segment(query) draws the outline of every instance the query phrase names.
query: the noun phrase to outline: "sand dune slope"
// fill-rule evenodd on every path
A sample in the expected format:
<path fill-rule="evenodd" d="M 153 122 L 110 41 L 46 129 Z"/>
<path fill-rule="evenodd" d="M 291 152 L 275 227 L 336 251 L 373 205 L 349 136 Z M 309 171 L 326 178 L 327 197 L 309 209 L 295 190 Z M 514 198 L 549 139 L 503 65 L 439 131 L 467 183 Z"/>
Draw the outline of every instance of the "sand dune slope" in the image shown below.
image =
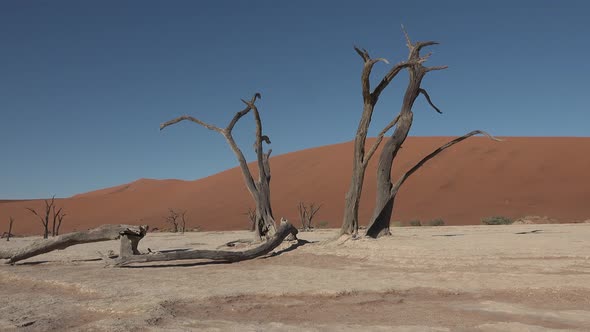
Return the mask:
<path fill-rule="evenodd" d="M 502 215 L 516 218 L 527 215 L 546 216 L 568 222 L 590 219 L 590 138 L 507 138 L 502 142 L 495 142 L 476 136 L 449 149 L 425 166 L 406 182 L 396 201 L 394 219 L 405 222 L 416 219 L 424 221 L 441 217 L 449 225 L 478 224 L 483 216 Z M 103 223 L 146 223 L 154 227 L 161 227 L 168 208 L 187 209 L 191 227 L 199 226 L 204 230 L 246 229 L 249 224 L 244 213 L 253 203 L 244 186 L 240 169 L 234 168 L 209 177 L 193 181 L 141 179 L 131 183 L 78 195 L 57 201 L 68 213 L 62 231 L 86 228 Z M 277 219 L 282 216 L 297 221 L 296 205 L 300 201 L 323 203 L 322 209 L 317 216 L 316 222 L 326 221 L 333 227 L 340 226 L 345 195 L 350 179 L 352 152 L 352 143 L 346 143 L 320 147 L 278 156 L 271 158 L 273 207 Z M 13 230 L 18 234 L 40 233 L 40 224 L 24 207 L 42 208 L 43 201 L 0 201 L 0 221 L 4 222 L 11 215 L 17 219 Z M 394 166 L 394 175 L 398 176 L 436 147 L 451 139 L 447 137 L 409 137 Z M 361 224 L 365 224 L 371 213 L 375 195 L 375 171 L 377 157 L 373 160 L 367 172 L 360 214 Z"/>

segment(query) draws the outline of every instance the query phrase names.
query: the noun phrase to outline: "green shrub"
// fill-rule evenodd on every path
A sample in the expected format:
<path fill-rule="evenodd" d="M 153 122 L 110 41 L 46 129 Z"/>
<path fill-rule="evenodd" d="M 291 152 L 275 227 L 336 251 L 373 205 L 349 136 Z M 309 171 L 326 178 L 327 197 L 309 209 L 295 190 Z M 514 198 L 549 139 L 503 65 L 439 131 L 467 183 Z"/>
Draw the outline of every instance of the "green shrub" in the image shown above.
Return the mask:
<path fill-rule="evenodd" d="M 411 220 L 409 223 L 410 226 L 415 226 L 413 227 L 422 226 L 421 221 L 419 220 Z"/>
<path fill-rule="evenodd" d="M 328 222 L 326 221 L 321 221 L 316 224 L 316 228 L 327 228 L 328 224 Z"/>
<path fill-rule="evenodd" d="M 487 225 L 509 225 L 513 223 L 514 221 L 509 218 L 502 216 L 491 216 L 493 217 L 488 217 L 481 220 L 482 224 Z"/>
<path fill-rule="evenodd" d="M 401 221 L 394 221 L 390 223 L 391 227 L 402 227 L 403 225 Z"/>
<path fill-rule="evenodd" d="M 444 220 L 440 218 L 436 218 L 438 219 L 434 219 L 428 222 L 428 226 L 444 226 L 445 224 Z"/>

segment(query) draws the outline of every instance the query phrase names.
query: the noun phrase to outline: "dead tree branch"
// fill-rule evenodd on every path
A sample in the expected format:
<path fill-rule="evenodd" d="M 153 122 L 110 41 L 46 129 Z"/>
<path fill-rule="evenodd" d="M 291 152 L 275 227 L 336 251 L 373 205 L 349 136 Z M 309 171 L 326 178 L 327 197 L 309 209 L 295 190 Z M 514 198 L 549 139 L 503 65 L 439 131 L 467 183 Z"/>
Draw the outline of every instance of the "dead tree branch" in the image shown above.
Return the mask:
<path fill-rule="evenodd" d="M 297 229 L 287 222 L 282 222 L 274 235 L 267 241 L 255 248 L 244 251 L 203 250 L 173 251 L 175 252 L 158 252 L 146 254 L 122 256 L 116 259 L 105 259 L 108 265 L 116 267 L 121 267 L 136 263 L 155 262 L 182 260 L 204 259 L 216 261 L 236 262 L 251 259 L 265 255 L 269 253 L 282 243 L 287 236 L 297 234 Z"/>
<path fill-rule="evenodd" d="M 314 203 L 307 204 L 303 202 L 299 202 L 298 207 L 298 211 L 301 223 L 302 223 L 302 231 L 311 231 L 313 228 L 313 219 L 314 217 L 320 209 L 322 205 L 317 205 Z"/>
<path fill-rule="evenodd" d="M 44 216 L 39 215 L 34 208 L 25 208 L 28 210 L 36 216 L 38 217 L 42 224 L 44 229 L 43 238 L 47 240 L 49 233 L 49 226 L 50 216 L 52 209 L 54 205 L 55 196 L 56 195 L 52 196 L 51 200 L 44 200 L 45 204 L 45 212 Z"/>
<path fill-rule="evenodd" d="M 61 250 L 73 245 L 119 239 L 122 234 L 133 234 L 138 237 L 142 238 L 146 233 L 148 229 L 147 225 L 140 226 L 130 225 L 103 225 L 99 227 L 85 231 L 75 232 L 54 237 L 50 239 L 36 241 L 24 248 L 0 251 L 0 259 L 8 259 L 7 263 L 11 264 L 29 258 L 56 250 Z"/>
<path fill-rule="evenodd" d="M 260 93 L 256 93 L 249 101 L 241 100 L 246 104 L 246 108 L 241 111 L 237 112 L 227 126 L 223 129 L 209 124 L 190 116 L 182 116 L 166 122 L 160 125 L 160 131 L 169 126 L 185 120 L 194 122 L 211 130 L 218 132 L 224 137 L 234 153 L 239 162 L 245 183 L 249 192 L 256 203 L 256 212 L 255 237 L 259 240 L 265 238 L 269 238 L 276 230 L 275 222 L 272 212 L 270 200 L 270 177 L 271 179 L 269 160 L 271 149 L 265 154 L 262 145 L 262 141 L 270 145 L 270 140 L 267 135 L 263 135 L 261 119 L 257 106 L 255 104 L 256 100 L 261 98 Z M 255 181 L 251 173 L 246 160 L 242 152 L 237 145 L 232 135 L 232 131 L 238 120 L 250 112 L 251 110 L 254 114 L 256 126 L 255 142 L 254 146 L 257 156 L 259 175 L 258 181 Z"/>

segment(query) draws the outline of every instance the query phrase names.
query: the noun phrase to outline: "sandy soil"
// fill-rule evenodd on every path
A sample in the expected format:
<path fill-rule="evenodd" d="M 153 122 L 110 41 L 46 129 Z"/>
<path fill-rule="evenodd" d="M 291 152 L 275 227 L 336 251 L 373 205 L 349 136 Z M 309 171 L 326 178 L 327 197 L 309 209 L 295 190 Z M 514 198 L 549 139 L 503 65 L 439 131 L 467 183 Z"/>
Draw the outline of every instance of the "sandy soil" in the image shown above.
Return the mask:
<path fill-rule="evenodd" d="M 138 265 L 126 268 L 105 268 L 96 251 L 117 250 L 117 241 L 81 245 L 29 259 L 15 266 L 0 265 L 0 330 L 42 331 L 47 330 L 110 331 L 156 330 L 257 331 L 363 331 L 589 331 L 590 321 L 590 224 L 562 225 L 463 226 L 451 227 L 396 227 L 394 236 L 377 240 L 325 241 L 335 236 L 336 230 L 321 230 L 300 234 L 300 238 L 312 242 L 293 248 L 286 244 L 269 257 L 232 264 L 213 264 L 201 261 L 170 262 L 166 264 Z M 150 233 L 140 244 L 140 249 L 216 248 L 228 241 L 250 236 L 248 232 L 201 232 L 184 234 Z M 35 238 L 20 238 L 0 243 L 0 248 L 23 245 Z"/>
<path fill-rule="evenodd" d="M 516 218 L 529 215 L 546 216 L 562 222 L 572 222 L 590 219 L 590 171 L 590 154 L 579 151 L 590 151 L 590 137 L 508 137 L 502 142 L 495 142 L 485 138 L 473 137 L 445 151 L 422 168 L 405 183 L 397 197 L 393 218 L 397 221 L 444 219 L 447 225 L 479 224 L 482 218 L 498 215 Z M 199 226 L 203 230 L 237 230 L 249 228 L 248 220 L 244 213 L 254 204 L 244 185 L 240 170 L 235 168 L 195 181 L 163 180 L 142 179 L 131 183 L 58 200 L 57 204 L 65 209 L 67 216 L 64 220 L 63 231 L 91 228 L 106 223 L 148 224 L 152 227 L 162 228 L 168 208 L 186 209 L 191 227 Z M 340 227 L 352 166 L 352 143 L 348 142 L 290 153 L 271 158 L 273 211 L 277 220 L 282 217 L 297 221 L 297 205 L 300 200 L 323 204 L 315 220 L 325 222 L 331 227 Z M 15 217 L 14 230 L 16 234 L 40 235 L 41 231 L 40 223 L 25 207 L 44 209 L 43 201 L 0 202 L 0 233 L 5 231 L 9 216 Z M 447 137 L 409 137 L 396 160 L 393 173 L 396 178 L 437 147 L 451 139 Z M 367 171 L 359 214 L 362 223 L 367 222 L 371 215 L 375 200 L 376 186 L 375 172 L 378 155 L 375 155 Z M 94 174 L 97 179 L 102 174 Z"/>

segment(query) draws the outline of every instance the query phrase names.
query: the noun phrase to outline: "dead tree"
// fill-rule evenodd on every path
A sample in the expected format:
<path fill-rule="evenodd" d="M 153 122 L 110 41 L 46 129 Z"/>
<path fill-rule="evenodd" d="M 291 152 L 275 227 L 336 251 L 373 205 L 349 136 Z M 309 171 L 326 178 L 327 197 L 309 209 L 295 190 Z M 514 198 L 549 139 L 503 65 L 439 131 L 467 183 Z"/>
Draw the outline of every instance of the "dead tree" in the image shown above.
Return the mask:
<path fill-rule="evenodd" d="M 186 210 L 182 210 L 180 213 L 180 229 L 182 234 L 184 234 L 186 230 L 187 219 L 186 216 L 187 211 Z"/>
<path fill-rule="evenodd" d="M 247 208 L 249 209 L 243 214 L 247 216 L 250 223 L 250 231 L 254 231 L 255 230 L 256 218 L 256 210 L 251 208 Z"/>
<path fill-rule="evenodd" d="M 62 213 L 57 215 L 58 222 L 57 226 L 55 230 L 55 236 L 58 236 L 60 231 L 60 228 L 62 224 L 63 219 L 66 215 L 66 214 L 62 212 Z M 60 210 L 61 212 L 61 209 Z"/>
<path fill-rule="evenodd" d="M 380 156 L 377 171 L 377 197 L 373 215 L 367 228 L 366 235 L 374 238 L 385 235 L 389 235 L 390 222 L 393 210 L 394 200 L 399 189 L 406 179 L 425 163 L 447 148 L 467 138 L 477 134 L 482 134 L 494 139 L 491 135 L 479 130 L 473 131 L 442 146 L 424 158 L 402 176 L 394 185 L 391 179 L 391 172 L 394 160 L 406 139 L 412 125 L 413 119 L 412 107 L 418 96 L 423 95 L 430 106 L 438 113 L 443 113 L 433 103 L 427 91 L 421 87 L 421 83 L 426 74 L 432 71 L 446 69 L 446 66 L 425 67 L 423 64 L 431 54 L 421 56 L 420 51 L 425 47 L 438 44 L 434 41 L 417 42 L 413 43 L 404 29 L 404 33 L 409 51 L 409 56 L 406 62 L 409 73 L 409 81 L 404 96 L 400 112 L 390 124 L 396 125 L 394 132 L 384 145 Z M 365 51 L 360 53 L 369 63 L 372 61 Z"/>
<path fill-rule="evenodd" d="M 179 229 L 180 218 L 180 214 L 178 212 L 171 208 L 169 208 L 169 213 L 165 218 L 165 222 L 171 225 L 172 227 L 172 232 L 176 233 Z"/>
<path fill-rule="evenodd" d="M 155 252 L 144 254 L 132 254 L 130 251 L 124 252 L 122 248 L 120 258 L 112 259 L 102 256 L 107 265 L 115 267 L 123 267 L 134 263 L 155 262 L 182 260 L 187 260 L 204 259 L 216 261 L 235 262 L 251 259 L 265 255 L 269 253 L 282 243 L 290 234 L 294 237 L 298 232 L 296 228 L 286 221 L 282 221 L 274 235 L 270 237 L 267 241 L 256 247 L 245 251 L 202 250 L 166 251 L 168 252 Z"/>
<path fill-rule="evenodd" d="M 311 203 L 308 205 L 303 202 L 299 202 L 298 207 L 298 211 L 301 223 L 302 223 L 302 231 L 311 231 L 313 228 L 312 222 L 315 215 L 320 209 L 322 205 L 315 205 L 315 203 Z"/>
<path fill-rule="evenodd" d="M 53 220 L 52 218 L 52 231 L 50 235 L 55 236 L 59 235 L 59 230 L 61 226 L 62 221 L 66 214 L 63 212 L 63 208 L 59 208 L 56 212 L 56 207 L 54 204 L 52 207 Z"/>
<path fill-rule="evenodd" d="M 365 144 L 374 108 L 382 92 L 397 75 L 400 71 L 416 62 L 426 60 L 424 59 L 411 59 L 399 63 L 393 66 L 381 80 L 375 88 L 371 91 L 370 78 L 371 72 L 374 65 L 379 62 L 389 63 L 386 59 L 382 58 L 372 59 L 366 50 L 354 47 L 355 51 L 360 55 L 364 62 L 363 69 L 361 75 L 361 82 L 363 101 L 363 110 L 354 141 L 353 167 L 350 185 L 345 198 L 345 207 L 341 233 L 356 236 L 358 232 L 358 213 L 366 168 L 371 158 L 382 140 L 384 135 L 388 131 L 395 125 L 397 118 L 393 119 L 379 134 L 376 141 L 366 153 L 365 150 Z"/>
<path fill-rule="evenodd" d="M 246 104 L 246 108 L 241 111 L 236 113 L 226 128 L 221 128 L 207 123 L 188 115 L 178 117 L 160 125 L 160 130 L 177 123 L 186 120 L 196 123 L 210 130 L 216 131 L 224 137 L 238 159 L 245 183 L 248 190 L 256 203 L 256 210 L 255 237 L 257 240 L 268 239 L 276 232 L 275 222 L 271 208 L 270 193 L 270 183 L 271 177 L 269 159 L 272 149 L 265 153 L 263 149 L 262 143 L 270 144 L 270 138 L 262 133 L 262 126 L 259 112 L 255 104 L 256 100 L 261 98 L 261 94 L 257 93 L 249 101 L 241 100 Z M 253 112 L 256 125 L 255 139 L 254 148 L 256 152 L 259 176 L 257 181 L 255 181 L 250 171 L 244 155 L 237 145 L 232 135 L 232 131 L 237 121 L 250 112 Z"/>
<path fill-rule="evenodd" d="M 6 241 L 9 241 L 12 234 L 12 228 L 14 220 L 13 216 L 12 218 L 11 216 L 9 219 L 9 225 L 8 232 L 6 237 Z"/>
<path fill-rule="evenodd" d="M 49 233 L 49 228 L 50 216 L 52 211 L 54 207 L 54 200 L 55 196 L 52 196 L 51 200 L 44 200 L 45 204 L 45 212 L 44 216 L 39 215 L 34 209 L 30 208 L 25 208 L 28 210 L 33 213 L 33 214 L 39 218 L 44 228 L 43 238 L 47 240 Z M 55 224 L 55 216 L 54 218 L 54 226 Z"/>
<path fill-rule="evenodd" d="M 96 242 L 119 239 L 122 235 L 132 235 L 140 239 L 146 234 L 148 226 L 120 225 L 103 225 L 99 227 L 85 231 L 75 232 L 58 236 L 45 240 L 38 240 L 23 248 L 6 250 L 4 251 L 0 250 L 0 259 L 8 259 L 7 263 L 12 264 L 19 261 L 56 250 L 62 250 L 72 245 Z M 122 248 L 132 248 L 137 254 L 137 241 L 122 245 Z"/>

